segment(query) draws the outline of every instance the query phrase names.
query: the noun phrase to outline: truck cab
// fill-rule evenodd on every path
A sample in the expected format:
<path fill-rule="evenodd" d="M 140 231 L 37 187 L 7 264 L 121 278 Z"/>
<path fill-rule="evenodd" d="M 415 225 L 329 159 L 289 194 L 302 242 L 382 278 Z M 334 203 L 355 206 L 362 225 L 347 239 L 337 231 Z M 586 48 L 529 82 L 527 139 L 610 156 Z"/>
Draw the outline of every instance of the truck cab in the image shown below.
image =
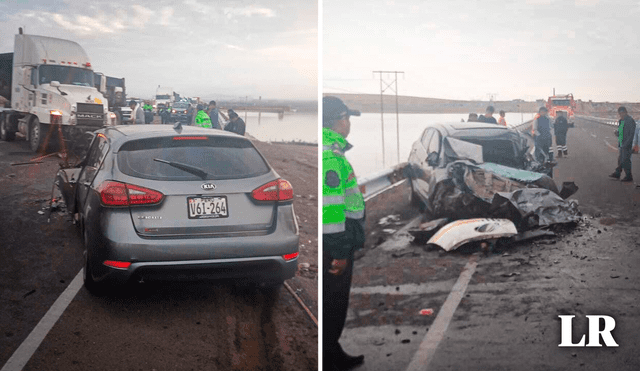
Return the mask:
<path fill-rule="evenodd" d="M 43 36 L 27 35 L 20 32 L 15 38 L 15 43 L 11 66 L 12 77 L 10 95 L 11 107 L 0 115 L 3 137 L 7 136 L 12 139 L 17 131 L 26 136 L 33 151 L 44 150 L 44 141 L 53 142 L 61 139 L 57 133 L 49 133 L 51 124 L 59 124 L 64 137 L 72 143 L 84 140 L 85 133 L 108 125 L 110 118 L 108 114 L 108 100 L 95 86 L 95 78 L 90 60 L 82 47 L 73 41 Z M 8 67 L 3 64 L 2 68 Z"/>

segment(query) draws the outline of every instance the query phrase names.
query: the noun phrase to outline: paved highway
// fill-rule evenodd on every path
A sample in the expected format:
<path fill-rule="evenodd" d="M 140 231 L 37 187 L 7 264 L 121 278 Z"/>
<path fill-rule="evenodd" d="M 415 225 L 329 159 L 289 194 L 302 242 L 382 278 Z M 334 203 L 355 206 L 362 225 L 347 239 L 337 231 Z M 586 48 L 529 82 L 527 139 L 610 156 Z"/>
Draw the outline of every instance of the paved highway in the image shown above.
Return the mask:
<path fill-rule="evenodd" d="M 351 305 L 342 344 L 350 354 L 366 354 L 365 362 L 357 371 L 390 370 L 636 370 L 640 369 L 640 337 L 640 241 L 639 214 L 640 188 L 607 178 L 616 166 L 617 153 L 613 127 L 576 119 L 576 126 L 568 134 L 569 157 L 560 159 L 554 177 L 556 183 L 572 180 L 581 188 L 572 198 L 579 200 L 585 219 L 576 229 L 561 236 L 512 245 L 487 256 L 473 251 L 447 253 L 431 250 L 411 241 L 401 229 L 382 244 L 369 241 L 367 251 L 356 261 Z M 560 321 L 557 315 L 575 315 L 572 340 L 576 343 L 587 330 L 587 315 L 607 315 L 615 318 L 616 326 L 612 333 L 619 347 L 581 348 L 560 348 Z M 391 225 L 386 228 L 406 227 L 418 221 L 409 217 L 417 213 L 408 211 L 407 187 L 397 188 L 395 201 L 388 199 L 384 202 L 387 212 L 376 216 L 396 213 L 406 216 L 400 225 Z M 640 156 L 633 155 L 634 172 L 640 183 Z M 433 309 L 433 315 L 420 315 L 421 309 Z M 377 225 L 377 220 L 368 220 L 369 226 Z"/>

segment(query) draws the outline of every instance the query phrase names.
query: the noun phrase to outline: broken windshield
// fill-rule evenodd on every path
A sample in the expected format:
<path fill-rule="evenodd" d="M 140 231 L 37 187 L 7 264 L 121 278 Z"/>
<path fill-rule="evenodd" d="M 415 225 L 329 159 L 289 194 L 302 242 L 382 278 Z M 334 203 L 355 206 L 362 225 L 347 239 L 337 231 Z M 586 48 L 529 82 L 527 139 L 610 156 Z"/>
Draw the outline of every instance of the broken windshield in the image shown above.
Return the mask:
<path fill-rule="evenodd" d="M 86 69 L 66 66 L 46 65 L 42 65 L 38 67 L 39 80 L 39 84 L 46 84 L 56 80 L 62 84 L 84 86 L 94 86 L 94 75 L 93 71 Z"/>

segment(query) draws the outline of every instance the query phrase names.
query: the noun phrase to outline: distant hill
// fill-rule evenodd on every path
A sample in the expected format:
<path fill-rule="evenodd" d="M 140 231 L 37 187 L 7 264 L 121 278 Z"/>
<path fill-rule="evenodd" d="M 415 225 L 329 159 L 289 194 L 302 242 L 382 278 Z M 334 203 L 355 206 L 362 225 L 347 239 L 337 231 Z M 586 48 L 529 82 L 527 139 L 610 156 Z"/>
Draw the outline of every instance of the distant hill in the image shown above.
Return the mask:
<path fill-rule="evenodd" d="M 403 113 L 483 113 L 488 105 L 492 105 L 496 108 L 496 113 L 501 110 L 509 112 L 536 112 L 542 103 L 536 102 L 514 101 L 473 101 L 453 100 L 407 96 L 398 96 L 398 112 Z M 341 94 L 325 94 L 339 97 L 351 108 L 355 109 L 368 113 L 380 113 L 380 95 L 370 94 Z M 396 100 L 395 95 L 384 95 L 384 112 L 395 112 L 395 108 Z"/>
<path fill-rule="evenodd" d="M 497 114 L 501 109 L 507 112 L 526 112 L 535 113 L 546 102 L 542 100 L 532 101 L 515 100 L 509 101 L 475 101 L 453 100 L 407 96 L 398 96 L 398 112 L 403 113 L 484 113 L 488 105 L 494 105 Z M 617 118 L 617 108 L 622 105 L 626 107 L 633 117 L 640 119 L 640 103 L 618 102 L 584 102 L 578 99 L 577 104 L 578 114 L 612 118 Z M 325 94 L 339 97 L 351 108 L 367 113 L 380 113 L 380 95 L 374 94 L 353 94 L 339 93 L 337 94 Z M 395 95 L 384 95 L 384 111 L 388 113 L 395 112 Z"/>

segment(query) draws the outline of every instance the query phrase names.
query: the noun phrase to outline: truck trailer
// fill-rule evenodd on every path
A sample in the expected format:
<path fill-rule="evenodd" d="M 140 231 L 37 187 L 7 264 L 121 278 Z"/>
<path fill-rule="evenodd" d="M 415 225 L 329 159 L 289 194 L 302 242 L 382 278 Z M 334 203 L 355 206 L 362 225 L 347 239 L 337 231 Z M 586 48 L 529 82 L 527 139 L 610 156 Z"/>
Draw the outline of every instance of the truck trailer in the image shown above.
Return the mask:
<path fill-rule="evenodd" d="M 0 137 L 6 141 L 14 140 L 17 132 L 25 136 L 34 152 L 46 150 L 43 144 L 53 124 L 59 124 L 65 141 L 73 146 L 86 144 L 87 133 L 108 125 L 111 117 L 108 113 L 108 100 L 94 85 L 94 74 L 89 57 L 81 46 L 73 41 L 43 36 L 23 34 L 21 28 L 15 37 L 14 52 L 0 54 L 0 94 L 8 101 L 0 111 Z M 51 132 L 48 142 L 58 141 L 59 134 Z"/>

